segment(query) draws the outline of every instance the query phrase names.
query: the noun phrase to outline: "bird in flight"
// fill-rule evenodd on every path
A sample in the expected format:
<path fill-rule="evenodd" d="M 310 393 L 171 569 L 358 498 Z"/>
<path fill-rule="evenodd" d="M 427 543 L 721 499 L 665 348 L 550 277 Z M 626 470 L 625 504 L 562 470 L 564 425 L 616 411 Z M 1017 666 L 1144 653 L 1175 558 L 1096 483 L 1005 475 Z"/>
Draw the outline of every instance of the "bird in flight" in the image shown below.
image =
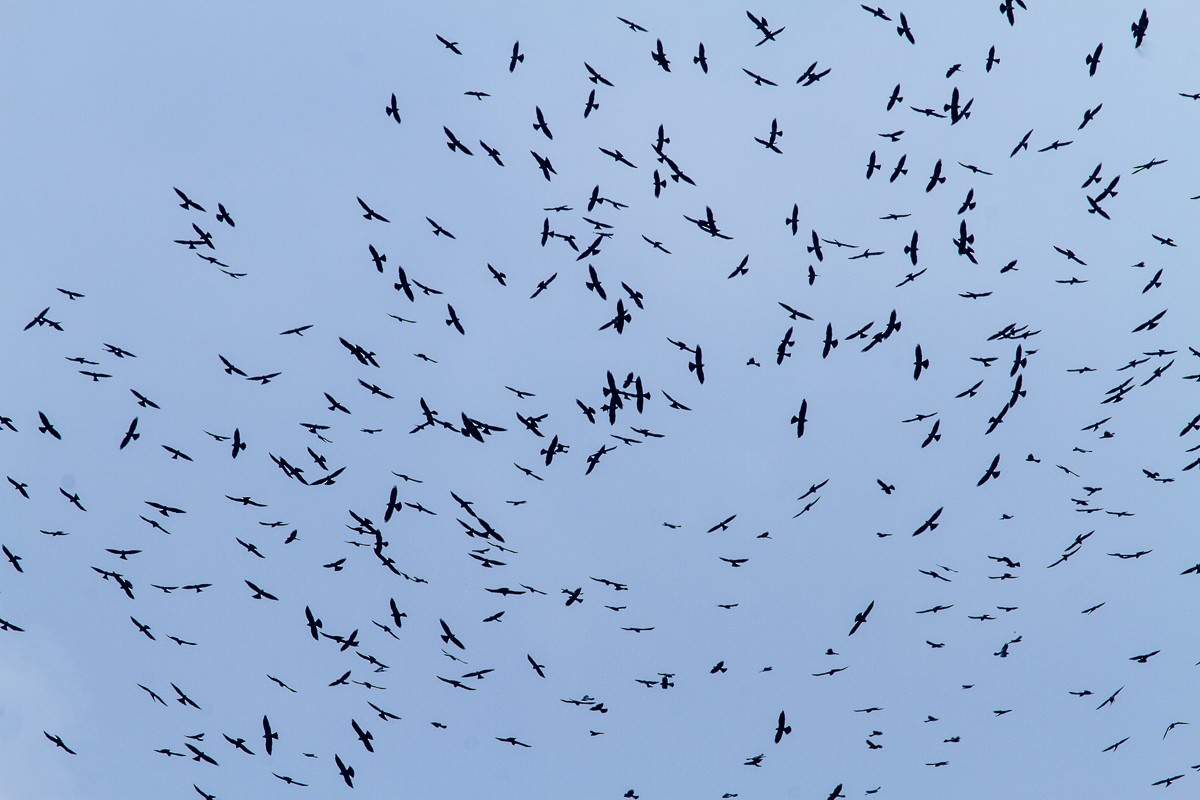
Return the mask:
<path fill-rule="evenodd" d="M 867 618 L 874 606 L 874 601 L 871 601 L 865 609 L 855 615 L 853 624 L 849 632 L 848 636 L 851 636 L 866 622 Z"/>
<path fill-rule="evenodd" d="M 383 222 L 390 222 L 390 220 L 380 215 L 368 206 L 360 197 L 355 197 L 358 203 L 364 211 L 363 217 L 369 221 L 372 220 L 377 220 Z"/>

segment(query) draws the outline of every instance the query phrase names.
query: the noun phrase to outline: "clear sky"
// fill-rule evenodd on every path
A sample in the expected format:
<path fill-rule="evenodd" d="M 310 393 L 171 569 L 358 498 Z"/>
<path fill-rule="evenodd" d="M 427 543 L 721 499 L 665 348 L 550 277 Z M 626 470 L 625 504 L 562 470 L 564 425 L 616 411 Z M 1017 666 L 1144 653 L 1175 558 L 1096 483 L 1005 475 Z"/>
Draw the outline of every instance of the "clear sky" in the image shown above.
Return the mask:
<path fill-rule="evenodd" d="M 0 419 L 0 640 L 0 800 L 337 797 L 737 798 L 916 797 L 1156 797 L 1197 784 L 1197 670 L 1195 513 L 1200 287 L 1190 257 L 1200 200 L 1195 4 L 1156 2 L 1140 48 L 1131 33 L 1142 4 L 1029 1 L 1008 20 L 995 2 L 913 3 L 872 13 L 853 2 L 763 5 L 747 9 L 713 4 L 293 4 L 4 4 L 0 11 Z M 279 738 L 264 752 L 263 717 Z"/>

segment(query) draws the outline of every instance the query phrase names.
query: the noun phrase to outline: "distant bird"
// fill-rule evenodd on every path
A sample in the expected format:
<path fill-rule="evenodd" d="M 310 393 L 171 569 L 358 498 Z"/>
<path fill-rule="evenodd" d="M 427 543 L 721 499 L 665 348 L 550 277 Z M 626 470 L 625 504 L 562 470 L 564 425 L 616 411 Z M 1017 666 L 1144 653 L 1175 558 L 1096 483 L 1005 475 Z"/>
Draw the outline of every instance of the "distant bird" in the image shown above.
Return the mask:
<path fill-rule="evenodd" d="M 348 787 L 353 788 L 353 778 L 355 774 L 354 768 L 346 765 L 341 759 L 339 755 L 335 754 L 335 763 L 341 777 Z"/>
<path fill-rule="evenodd" d="M 244 580 L 244 582 L 252 591 L 254 593 L 252 599 L 257 599 L 278 600 L 278 597 L 262 589 L 248 580 Z"/>
<path fill-rule="evenodd" d="M 1143 9 L 1141 13 L 1140 18 L 1131 25 L 1132 34 L 1135 41 L 1135 49 L 1140 48 L 1143 43 L 1149 24 L 1149 20 L 1147 10 Z"/>
<path fill-rule="evenodd" d="M 38 428 L 39 432 L 47 434 L 58 440 L 62 440 L 62 436 L 42 411 L 37 411 L 41 424 Z"/>
<path fill-rule="evenodd" d="M 658 38 L 656 45 L 656 49 L 651 52 L 652 59 L 666 72 L 670 72 L 669 60 L 667 58 L 663 48 L 662 40 Z"/>
<path fill-rule="evenodd" d="M 602 84 L 611 87 L 614 85 L 585 61 L 584 65 L 589 74 L 588 80 L 595 84 Z"/>
<path fill-rule="evenodd" d="M 805 431 L 805 427 L 807 423 L 807 413 L 808 407 L 807 400 L 803 399 L 801 405 L 800 409 L 790 420 L 791 424 L 795 425 L 797 438 L 802 438 Z"/>
<path fill-rule="evenodd" d="M 871 601 L 868 605 L 865 610 L 856 614 L 854 620 L 852 627 L 848 635 L 851 636 L 863 625 L 874 606 L 874 601 Z"/>
<path fill-rule="evenodd" d="M 1103 49 L 1103 43 L 1099 43 L 1096 47 L 1092 54 L 1088 55 L 1085 59 L 1085 63 L 1089 68 L 1089 76 L 1094 76 L 1099 65 L 1100 61 L 1100 56 Z"/>
<path fill-rule="evenodd" d="M 542 156 L 532 150 L 530 151 L 538 165 L 546 181 L 551 181 L 550 174 L 558 175 L 548 158 Z"/>
<path fill-rule="evenodd" d="M 784 736 L 790 734 L 792 731 L 792 727 L 786 724 L 785 712 L 781 711 L 779 715 L 774 737 L 774 743 L 778 744 Z"/>
<path fill-rule="evenodd" d="M 553 139 L 553 135 L 546 122 L 540 107 L 535 106 L 536 123 L 532 124 L 535 131 L 540 131 L 546 138 L 551 140 Z"/>
<path fill-rule="evenodd" d="M 457 48 L 458 42 L 453 42 L 448 40 L 439 34 L 434 34 L 440 43 L 447 49 L 458 55 L 462 55 L 462 52 Z"/>
<path fill-rule="evenodd" d="M 913 376 L 914 380 L 918 380 L 924 369 L 928 369 L 930 364 L 929 359 L 923 356 L 921 346 L 918 344 L 915 349 L 914 364 L 914 371 Z"/>
<path fill-rule="evenodd" d="M 265 749 L 268 755 L 273 754 L 273 743 L 279 740 L 279 733 L 273 730 L 268 718 L 265 714 L 262 719 L 263 736 Z"/>
<path fill-rule="evenodd" d="M 452 151 L 461 151 L 464 155 L 473 156 L 472 151 L 459 141 L 453 132 L 447 127 L 443 126 L 443 131 L 447 138 L 446 146 Z M 363 203 L 360 199 L 360 204 Z M 369 215 L 367 218 L 370 219 Z"/>
<path fill-rule="evenodd" d="M 185 210 L 194 209 L 202 212 L 206 212 L 204 208 L 192 200 L 180 189 L 173 187 L 175 192 L 183 202 L 179 206 Z"/>
<path fill-rule="evenodd" d="M 43 731 L 46 738 L 56 745 L 55 746 L 63 750 L 72 755 L 76 755 L 77 753 L 65 744 L 61 737 L 57 734 L 53 735 L 47 732 Z"/>
<path fill-rule="evenodd" d="M 358 203 L 364 211 L 363 217 L 369 221 L 372 220 L 378 220 L 382 222 L 389 222 L 390 220 L 380 215 L 368 206 L 360 197 L 355 197 Z"/>
<path fill-rule="evenodd" d="M 1032 129 L 1024 135 L 1021 140 L 1013 149 L 1010 154 L 1010 158 L 1016 155 L 1016 153 L 1022 150 L 1028 150 L 1028 145 L 1030 137 L 1034 130 Z"/>
<path fill-rule="evenodd" d="M 465 650 L 465 647 L 459 639 L 454 634 L 449 627 L 444 621 L 439 619 L 439 623 L 443 631 L 440 638 L 446 643 L 452 644 L 460 650 Z"/>
<path fill-rule="evenodd" d="M 127 430 L 122 438 L 118 449 L 123 449 L 132 441 L 139 439 L 141 434 L 136 432 L 135 433 L 138 422 L 138 418 L 136 416 L 131 422 Z"/>
<path fill-rule="evenodd" d="M 977 486 L 982 486 L 990 479 L 999 477 L 1000 472 L 997 468 L 1000 460 L 1000 455 L 998 454 L 993 459 L 991 463 L 981 478 L 977 481 Z"/>

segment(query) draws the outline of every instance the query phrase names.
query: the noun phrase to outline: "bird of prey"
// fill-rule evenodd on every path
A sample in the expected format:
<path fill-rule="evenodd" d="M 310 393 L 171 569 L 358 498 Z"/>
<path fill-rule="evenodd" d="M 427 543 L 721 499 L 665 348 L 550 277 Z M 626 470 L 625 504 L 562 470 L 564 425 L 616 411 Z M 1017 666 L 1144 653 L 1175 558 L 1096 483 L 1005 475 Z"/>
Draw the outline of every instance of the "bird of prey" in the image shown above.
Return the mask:
<path fill-rule="evenodd" d="M 531 150 L 533 156 L 546 181 L 551 181 L 550 174 L 558 175 L 549 159 L 542 156 L 536 152 Z"/>
<path fill-rule="evenodd" d="M 796 426 L 796 432 L 797 438 L 802 438 L 805 431 L 805 427 L 807 423 L 807 412 L 808 408 L 807 399 L 803 399 L 798 413 L 792 416 L 790 422 Z"/>
<path fill-rule="evenodd" d="M 389 105 L 385 109 L 387 116 L 393 118 L 397 124 L 401 124 L 401 119 L 398 108 L 396 95 L 393 91 L 391 94 Z"/>
<path fill-rule="evenodd" d="M 613 87 L 612 83 L 592 67 L 586 62 L 583 63 L 589 74 L 588 80 L 595 84 L 602 84 L 606 86 Z"/>
<path fill-rule="evenodd" d="M 781 711 L 779 715 L 774 737 L 774 743 L 778 744 L 784 736 L 790 734 L 792 731 L 792 727 L 786 724 L 785 711 Z"/>
<path fill-rule="evenodd" d="M 278 597 L 262 589 L 247 579 L 243 582 L 252 590 L 253 594 L 252 599 L 257 599 L 278 600 Z"/>
<path fill-rule="evenodd" d="M 1099 43 L 1096 47 L 1092 54 L 1088 55 L 1085 59 L 1085 63 L 1088 67 L 1089 76 L 1094 76 L 1099 65 L 1100 61 L 1100 56 L 1103 49 L 1103 43 Z"/>
<path fill-rule="evenodd" d="M 57 734 L 53 734 L 43 731 L 45 737 L 59 748 L 72 755 L 76 755 L 77 753 L 64 743 L 61 737 Z"/>
<path fill-rule="evenodd" d="M 1131 24 L 1131 29 L 1132 35 L 1135 41 L 1135 49 L 1141 47 L 1148 29 L 1149 21 L 1147 10 L 1144 7 L 1138 20 Z"/>
<path fill-rule="evenodd" d="M 541 109 L 537 106 L 535 106 L 536 123 L 532 124 L 535 131 L 540 131 L 546 138 L 551 140 L 553 139 L 553 135 L 546 122 Z"/>
<path fill-rule="evenodd" d="M 444 620 L 439 619 L 439 623 L 443 631 L 443 632 L 440 636 L 443 642 L 452 644 L 461 650 L 465 650 L 465 647 L 459 639 L 454 634 Z"/>
<path fill-rule="evenodd" d="M 852 627 L 849 632 L 848 636 L 852 636 L 861 626 L 867 619 L 867 618 L 874 606 L 874 601 L 871 601 L 868 605 L 862 612 L 856 613 Z"/>
<path fill-rule="evenodd" d="M 369 220 L 377 220 L 383 222 L 390 222 L 390 220 L 380 215 L 367 205 L 368 204 L 359 197 L 355 196 L 357 201 L 365 213 L 363 215 L 364 219 Z"/>
<path fill-rule="evenodd" d="M 664 51 L 662 40 L 658 38 L 656 45 L 656 49 L 651 52 L 652 59 L 666 72 L 670 72 L 670 63 Z"/>
<path fill-rule="evenodd" d="M 462 52 L 458 48 L 459 43 L 455 41 L 453 42 L 448 40 L 439 34 L 435 34 L 437 39 L 444 47 L 457 55 L 462 55 Z"/>
<path fill-rule="evenodd" d="M 353 778 L 355 774 L 354 768 L 346 765 L 341 759 L 339 755 L 335 754 L 335 762 L 338 770 L 341 777 L 348 787 L 353 788 Z"/>

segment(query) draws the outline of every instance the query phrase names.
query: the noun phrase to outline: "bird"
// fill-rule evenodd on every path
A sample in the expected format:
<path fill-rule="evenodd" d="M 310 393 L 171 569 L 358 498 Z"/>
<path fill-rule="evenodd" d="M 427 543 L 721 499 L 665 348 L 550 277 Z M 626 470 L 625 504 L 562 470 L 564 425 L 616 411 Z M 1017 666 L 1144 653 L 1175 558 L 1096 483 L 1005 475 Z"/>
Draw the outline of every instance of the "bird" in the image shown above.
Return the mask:
<path fill-rule="evenodd" d="M 614 85 L 586 62 L 584 62 L 585 69 L 587 70 L 589 75 L 588 80 L 594 84 L 602 84 L 611 87 Z"/>
<path fill-rule="evenodd" d="M 77 753 L 64 743 L 61 737 L 57 734 L 51 734 L 43 730 L 45 737 L 59 748 L 72 755 L 77 755 Z"/>
<path fill-rule="evenodd" d="M 139 418 L 134 417 L 122 438 L 120 443 L 118 449 L 123 449 L 132 441 L 139 439 L 142 434 L 135 432 Z"/>
<path fill-rule="evenodd" d="M 278 597 L 262 589 L 250 581 L 245 579 L 244 582 L 250 588 L 253 593 L 252 599 L 278 600 Z"/>
<path fill-rule="evenodd" d="M 1181 725 L 1187 725 L 1190 723 L 1183 721 L 1177 721 L 1169 724 L 1165 730 L 1162 738 L 1165 739 L 1168 734 L 1177 727 Z"/>
<path fill-rule="evenodd" d="M 354 788 L 353 779 L 355 773 L 354 768 L 346 765 L 341 759 L 339 755 L 335 754 L 335 763 L 340 776 L 348 787 Z"/>
<path fill-rule="evenodd" d="M 465 647 L 459 639 L 454 634 L 444 620 L 439 619 L 439 623 L 443 631 L 440 637 L 444 643 L 452 644 L 460 650 L 465 650 Z"/>
<path fill-rule="evenodd" d="M 546 122 L 540 107 L 535 106 L 536 123 L 532 124 L 535 131 L 540 131 L 546 138 L 551 140 L 553 139 L 553 135 Z"/>
<path fill-rule="evenodd" d="M 1016 155 L 1016 153 L 1022 150 L 1028 150 L 1029 139 L 1034 131 L 1032 129 L 1026 133 L 1010 153 L 1010 158 Z"/>
<path fill-rule="evenodd" d="M 374 738 L 372 733 L 363 729 L 355 719 L 351 719 L 351 726 L 359 740 L 368 752 L 375 752 L 374 748 L 371 742 Z"/>
<path fill-rule="evenodd" d="M 546 181 L 551 181 L 550 174 L 558 175 L 556 171 L 548 158 L 542 156 L 536 152 L 531 150 L 533 156 Z"/>
<path fill-rule="evenodd" d="M 3 554 L 10 564 L 17 572 L 21 573 L 25 572 L 20 565 L 21 557 L 14 554 L 6 546 L 2 546 Z"/>
<path fill-rule="evenodd" d="M 1123 690 L 1124 686 L 1122 686 L 1115 691 L 1098 706 L 1096 710 L 1100 710 L 1107 706 L 1112 705 L 1119 694 Z"/>
<path fill-rule="evenodd" d="M 69 493 L 60 487 L 59 492 L 66 498 L 69 503 L 79 510 L 86 512 L 87 510 L 82 504 L 81 499 L 78 493 Z"/>
<path fill-rule="evenodd" d="M 774 743 L 779 744 L 784 736 L 792 733 L 792 727 L 786 724 L 786 718 L 785 711 L 781 711 L 778 718 L 774 738 Z"/>
<path fill-rule="evenodd" d="M 658 39 L 656 43 L 656 49 L 650 53 L 652 58 L 665 72 L 670 72 L 670 63 L 666 56 L 663 47 L 662 40 Z"/>
<path fill-rule="evenodd" d="M 358 203 L 364 211 L 363 217 L 369 221 L 372 220 L 377 220 L 383 222 L 390 222 L 390 220 L 380 215 L 367 205 L 360 197 L 355 197 Z"/>
<path fill-rule="evenodd" d="M 1148 12 L 1144 7 L 1138 20 L 1131 24 L 1131 29 L 1133 37 L 1135 41 L 1135 49 L 1142 46 L 1149 24 Z"/>
<path fill-rule="evenodd" d="M 465 335 L 465 330 L 452 305 L 447 304 L 447 310 L 448 316 L 445 321 L 445 325 L 453 327 L 460 335 Z"/>
<path fill-rule="evenodd" d="M 985 72 L 990 73 L 994 65 L 1000 63 L 1000 59 L 996 57 L 996 49 L 994 45 L 989 48 L 988 55 L 985 64 Z"/>
<path fill-rule="evenodd" d="M 444 47 L 457 55 L 462 55 L 462 52 L 457 48 L 458 42 L 453 42 L 438 34 L 434 35 Z"/>
<path fill-rule="evenodd" d="M 443 126 L 443 131 L 447 139 L 446 145 L 452 152 L 459 151 L 468 156 L 473 156 L 473 152 L 462 143 L 448 127 Z M 370 219 L 370 215 L 366 218 Z"/>
<path fill-rule="evenodd" d="M 265 714 L 262 719 L 263 736 L 264 742 L 264 747 L 268 755 L 273 754 L 273 745 L 279 738 L 278 732 L 274 731 L 267 716 Z"/>
<path fill-rule="evenodd" d="M 518 746 L 526 748 L 530 748 L 532 746 L 511 737 L 495 737 L 497 741 L 510 744 L 514 746 Z"/>
<path fill-rule="evenodd" d="M 805 431 L 805 427 L 807 423 L 807 412 L 808 408 L 807 399 L 803 399 L 799 411 L 791 418 L 790 423 L 796 426 L 796 434 L 797 438 L 802 438 Z"/>
<path fill-rule="evenodd" d="M 861 626 L 867 619 L 867 618 L 874 606 L 874 601 L 871 601 L 863 611 L 856 614 L 854 620 L 853 624 L 848 636 L 852 636 Z"/>
<path fill-rule="evenodd" d="M 1085 63 L 1088 67 L 1088 72 L 1089 76 L 1094 76 L 1099 65 L 1100 61 L 1100 56 L 1103 49 L 1103 43 L 1099 43 L 1093 52 L 1085 58 Z"/>
<path fill-rule="evenodd" d="M 921 346 L 918 344 L 915 349 L 914 364 L 914 371 L 913 376 L 914 380 L 918 380 L 924 369 L 928 369 L 930 363 L 928 358 L 923 357 Z"/>
<path fill-rule="evenodd" d="M 997 468 L 1000 460 L 1000 456 L 998 453 L 992 460 L 992 461 L 983 475 L 978 481 L 976 485 L 981 487 L 991 479 L 999 477 L 1000 472 Z"/>
<path fill-rule="evenodd" d="M 42 411 L 37 411 L 41 424 L 38 428 L 39 432 L 49 435 L 58 440 L 62 440 L 62 436 Z"/>

